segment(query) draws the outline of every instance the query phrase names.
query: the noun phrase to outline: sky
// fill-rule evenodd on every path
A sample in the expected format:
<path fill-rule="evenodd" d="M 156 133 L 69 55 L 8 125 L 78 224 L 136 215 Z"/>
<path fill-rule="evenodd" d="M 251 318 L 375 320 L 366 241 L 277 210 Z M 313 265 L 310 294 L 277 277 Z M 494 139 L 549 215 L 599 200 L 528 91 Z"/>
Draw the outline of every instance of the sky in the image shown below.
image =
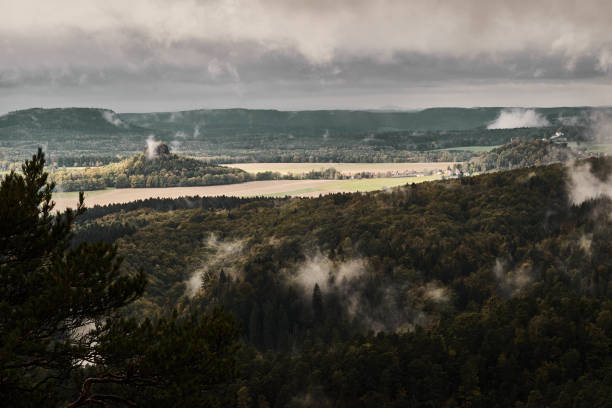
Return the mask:
<path fill-rule="evenodd" d="M 120 112 L 170 111 L 190 109 L 239 107 L 289 110 L 308 109 L 417 109 L 435 106 L 557 106 L 612 105 L 612 1 L 608 0 L 461 0 L 308 0 L 0 0 L 0 113 L 25 108 L 83 106 L 108 108 Z"/>

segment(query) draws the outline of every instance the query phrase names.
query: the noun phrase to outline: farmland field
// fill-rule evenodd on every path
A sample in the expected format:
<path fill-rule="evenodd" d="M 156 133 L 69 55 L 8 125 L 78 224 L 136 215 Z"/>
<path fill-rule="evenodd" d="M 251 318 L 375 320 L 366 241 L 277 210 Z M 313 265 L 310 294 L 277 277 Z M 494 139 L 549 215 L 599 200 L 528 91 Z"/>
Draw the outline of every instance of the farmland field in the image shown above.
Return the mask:
<path fill-rule="evenodd" d="M 612 154 L 612 143 L 600 143 L 584 142 L 579 144 L 575 142 L 571 142 L 567 144 L 574 149 L 583 150 L 587 153 L 599 153 Z"/>
<path fill-rule="evenodd" d="M 435 149 L 435 151 L 462 151 L 483 152 L 487 152 L 492 150 L 498 147 L 500 147 L 500 145 L 494 145 L 492 146 L 462 146 L 454 147 L 439 149 Z"/>
<path fill-rule="evenodd" d="M 58 201 L 58 199 L 71 199 L 78 200 L 79 191 L 73 191 L 71 192 L 55 192 L 53 195 L 54 200 Z M 85 198 L 91 197 L 111 191 L 116 189 L 114 188 L 107 188 L 103 190 L 84 191 Z"/>
<path fill-rule="evenodd" d="M 434 180 L 440 178 L 437 176 L 427 176 L 423 177 L 380 178 L 353 180 L 282 180 L 258 181 L 236 184 L 195 187 L 143 188 L 110 189 L 85 192 L 85 204 L 89 207 L 96 205 L 105 205 L 115 203 L 126 203 L 131 201 L 157 197 L 164 198 L 177 198 L 187 196 L 221 196 L 219 195 L 244 197 L 253 196 L 282 196 L 311 197 L 326 194 L 341 192 L 363 192 L 389 188 L 410 183 L 416 183 Z M 68 207 L 75 207 L 78 200 L 78 193 L 59 193 L 54 195 L 57 210 L 62 210 Z"/>
<path fill-rule="evenodd" d="M 296 175 L 303 174 L 313 171 L 322 171 L 326 169 L 333 168 L 342 173 L 348 175 L 362 172 L 373 173 L 383 173 L 396 171 L 403 172 L 413 171 L 418 172 L 440 170 L 446 170 L 450 165 L 451 169 L 455 163 L 449 162 L 423 162 L 419 163 L 237 163 L 223 165 L 227 167 L 238 168 L 253 174 L 269 171 L 284 174 L 292 174 Z"/>

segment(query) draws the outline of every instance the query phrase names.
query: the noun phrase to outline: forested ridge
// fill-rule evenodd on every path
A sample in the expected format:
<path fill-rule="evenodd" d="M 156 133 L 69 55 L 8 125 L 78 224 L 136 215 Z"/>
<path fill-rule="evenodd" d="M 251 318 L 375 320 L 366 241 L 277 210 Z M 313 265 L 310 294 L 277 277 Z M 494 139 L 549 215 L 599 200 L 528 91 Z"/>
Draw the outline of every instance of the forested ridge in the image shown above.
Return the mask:
<path fill-rule="evenodd" d="M 514 138 L 550 138 L 561 125 L 568 141 L 585 140 L 589 138 L 588 116 L 598 108 L 541 108 L 534 110 L 547 121 L 548 126 L 537 128 L 496 129 L 487 128 L 505 108 L 437 108 L 420 111 L 295 111 L 230 109 L 130 114 L 119 114 L 107 109 L 86 108 L 42 109 L 38 108 L 13 112 L 0 116 L 0 171 L 19 167 L 20 162 L 29 156 L 34 147 L 43 144 L 50 164 L 58 167 L 114 162 L 139 153 L 150 135 L 173 146 L 176 150 L 215 163 L 250 162 L 378 162 L 464 161 L 476 155 L 471 151 L 458 151 L 465 146 L 494 146 L 510 142 Z M 456 148 L 451 152 L 436 149 Z"/>
<path fill-rule="evenodd" d="M 208 311 L 219 305 L 238 318 L 243 346 L 238 356 L 241 374 L 232 391 L 236 403 L 257 406 L 539 406 L 570 407 L 604 406 L 610 401 L 612 329 L 610 234 L 610 197 L 593 195 L 576 201 L 571 182 L 574 169 L 559 164 L 407 186 L 389 191 L 364 194 L 338 194 L 312 199 L 210 201 L 204 197 L 173 207 L 159 200 L 93 210 L 101 216 L 84 219 L 77 227 L 77 241 L 105 238 L 117 244 L 127 272 L 143 268 L 150 278 L 143 298 L 130 306 L 128 314 L 163 315 L 175 305 L 184 313 Z M 592 170 L 586 175 L 601 184 L 607 182 L 612 164 L 609 159 L 592 159 L 584 164 Z"/>
<path fill-rule="evenodd" d="M 94 190 L 108 188 L 138 188 L 161 187 L 193 186 L 227 184 L 249 181 L 253 179 L 249 174 L 239 169 L 225 167 L 208 164 L 199 160 L 170 153 L 151 158 L 144 153 L 124 160 L 118 163 L 112 163 L 105 166 L 75 170 L 58 170 L 52 173 L 52 177 L 61 191 L 71 191 Z"/>
<path fill-rule="evenodd" d="M 567 143 L 557 143 L 544 139 L 535 139 L 529 140 L 515 139 L 509 143 L 493 149 L 489 152 L 484 153 L 476 160 L 479 165 L 479 171 L 485 171 L 494 169 L 503 170 L 535 166 L 539 166 L 559 162 L 563 162 L 580 157 L 581 153 L 568 147 Z"/>

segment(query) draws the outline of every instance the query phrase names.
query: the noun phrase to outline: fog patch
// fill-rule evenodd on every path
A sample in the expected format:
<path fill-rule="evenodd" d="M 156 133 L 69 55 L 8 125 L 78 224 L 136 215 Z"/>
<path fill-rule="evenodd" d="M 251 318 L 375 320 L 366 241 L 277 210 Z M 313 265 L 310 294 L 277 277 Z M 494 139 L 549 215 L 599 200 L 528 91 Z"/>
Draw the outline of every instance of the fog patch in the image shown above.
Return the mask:
<path fill-rule="evenodd" d="M 561 125 L 569 127 L 577 126 L 583 123 L 583 121 L 580 117 L 576 116 L 572 116 L 568 117 L 560 116 L 557 120 Z"/>
<path fill-rule="evenodd" d="M 290 281 L 302 288 L 305 297 L 311 296 L 315 285 L 319 286 L 324 297 L 337 299 L 343 307 L 348 317 L 367 331 L 382 332 L 400 332 L 413 330 L 417 326 L 428 326 L 436 320 L 441 310 L 450 304 L 450 290 L 439 282 L 433 281 L 427 283 L 419 282 L 398 282 L 377 273 L 365 259 L 357 258 L 344 262 L 334 261 L 318 252 L 313 256 L 308 257 L 297 269 Z"/>
<path fill-rule="evenodd" d="M 448 289 L 440 285 L 435 282 L 430 282 L 425 285 L 424 290 L 423 297 L 426 299 L 430 299 L 436 302 L 443 303 L 449 301 L 449 296 Z"/>
<path fill-rule="evenodd" d="M 185 295 L 191 298 L 195 296 L 207 283 L 219 278 L 221 271 L 234 280 L 242 278 L 239 271 L 235 265 L 236 258 L 240 257 L 245 247 L 244 240 L 226 241 L 219 240 L 215 234 L 211 234 L 203 243 L 203 258 L 202 265 L 194 271 L 185 283 L 186 287 Z"/>
<path fill-rule="evenodd" d="M 293 282 L 297 284 L 306 290 L 311 290 L 317 283 L 322 290 L 325 291 L 338 284 L 358 278 L 366 271 L 366 265 L 364 260 L 357 259 L 346 262 L 335 262 L 324 256 L 318 251 L 314 256 L 308 257 L 298 268 L 296 273 L 293 278 Z"/>
<path fill-rule="evenodd" d="M 376 138 L 374 134 L 370 134 L 361 140 L 366 143 L 372 142 L 376 140 Z"/>
<path fill-rule="evenodd" d="M 181 112 L 172 112 L 169 116 L 167 120 L 168 122 L 172 122 L 172 123 L 182 119 L 183 117 L 183 113 Z"/>
<path fill-rule="evenodd" d="M 180 148 L 182 144 L 181 142 L 177 140 L 174 140 L 170 142 L 170 145 L 172 152 L 180 152 Z"/>
<path fill-rule="evenodd" d="M 570 204 L 578 206 L 586 201 L 596 199 L 605 196 L 612 197 L 612 184 L 609 179 L 603 180 L 592 173 L 591 165 L 588 161 L 581 163 L 570 163 L 568 166 L 567 186 Z"/>
<path fill-rule="evenodd" d="M 612 110 L 608 109 L 596 109 L 591 112 L 589 119 L 589 125 L 591 136 L 591 138 L 600 143 L 612 143 Z"/>
<path fill-rule="evenodd" d="M 546 118 L 539 114 L 533 109 L 514 108 L 510 109 L 504 109 L 500 112 L 499 117 L 488 125 L 486 129 L 508 129 L 517 128 L 540 127 L 550 126 L 550 124 Z"/>
<path fill-rule="evenodd" d="M 588 234 L 583 234 L 580 238 L 578 242 L 579 247 L 583 250 L 588 257 L 590 257 L 592 252 L 591 248 L 592 246 L 593 236 L 592 232 Z"/>
<path fill-rule="evenodd" d="M 524 263 L 518 267 L 512 268 L 508 267 L 507 262 L 498 258 L 493 267 L 493 273 L 503 293 L 509 296 L 514 296 L 518 295 L 529 285 L 534 282 L 534 274 L 530 263 Z"/>
<path fill-rule="evenodd" d="M 102 117 L 109 123 L 117 127 L 126 127 L 125 123 L 121 120 L 115 112 L 107 110 L 103 110 L 105 111 L 102 111 Z"/>
<path fill-rule="evenodd" d="M 146 149 L 147 157 L 150 160 L 154 159 L 158 157 L 158 148 L 161 144 L 162 142 L 161 141 L 157 141 L 155 140 L 155 136 L 151 134 L 147 137 L 146 141 L 147 147 Z"/>

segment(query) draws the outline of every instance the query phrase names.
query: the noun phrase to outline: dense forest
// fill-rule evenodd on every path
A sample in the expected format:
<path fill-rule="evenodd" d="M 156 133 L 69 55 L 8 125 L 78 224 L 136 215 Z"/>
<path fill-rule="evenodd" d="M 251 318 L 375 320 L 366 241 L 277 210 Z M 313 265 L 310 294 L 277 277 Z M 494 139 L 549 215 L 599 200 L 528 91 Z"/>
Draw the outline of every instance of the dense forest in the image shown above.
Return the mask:
<path fill-rule="evenodd" d="M 238 183 L 253 180 L 252 176 L 239 169 L 210 165 L 195 159 L 170 153 L 169 148 L 163 143 L 156 146 L 163 151 L 161 154 L 149 155 L 146 150 L 141 154 L 124 160 L 118 163 L 113 163 L 105 166 L 75 170 L 57 170 L 53 172 L 52 177 L 61 191 L 75 191 L 104 189 L 108 187 L 121 188 L 130 188 L 192 186 L 227 184 Z"/>
<path fill-rule="evenodd" d="M 483 153 L 478 159 L 472 160 L 474 171 L 502 170 L 506 170 L 566 162 L 572 159 L 582 158 L 584 154 L 569 147 L 567 143 L 558 143 L 544 139 L 534 139 L 530 140 L 516 139 L 509 143 L 493 149 L 491 151 Z"/>
<path fill-rule="evenodd" d="M 102 239 L 116 244 L 124 258 L 123 269 L 130 274 L 142 269 L 150 277 L 142 298 L 126 307 L 127 316 L 163 316 L 173 309 L 183 314 L 210 313 L 220 306 L 236 317 L 242 346 L 237 355 L 238 378 L 231 384 L 228 404 L 242 406 L 424 406 L 576 407 L 605 406 L 610 399 L 612 328 L 610 233 L 611 199 L 603 194 L 612 172 L 612 160 L 592 159 L 567 167 L 559 164 L 401 187 L 389 192 L 329 195 L 315 199 L 278 199 L 197 198 L 189 200 L 152 200 L 91 210 L 78 224 L 74 244 Z"/>

